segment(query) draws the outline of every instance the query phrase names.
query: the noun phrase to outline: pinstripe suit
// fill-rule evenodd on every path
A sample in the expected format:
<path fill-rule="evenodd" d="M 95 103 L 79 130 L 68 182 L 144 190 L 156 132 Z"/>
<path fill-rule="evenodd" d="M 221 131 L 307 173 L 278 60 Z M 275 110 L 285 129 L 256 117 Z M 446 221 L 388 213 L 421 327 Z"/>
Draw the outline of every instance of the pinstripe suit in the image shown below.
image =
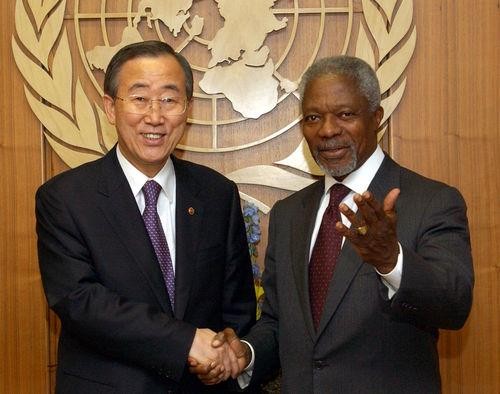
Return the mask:
<path fill-rule="evenodd" d="M 280 364 L 282 369 L 282 393 L 439 393 L 440 381 L 437 349 L 438 329 L 459 329 L 464 323 L 470 310 L 472 298 L 473 272 L 465 203 L 457 190 L 441 183 L 427 179 L 400 166 L 387 156 L 368 188 L 380 202 L 393 187 L 401 190 L 396 207 L 398 217 L 397 233 L 403 252 L 403 270 L 400 288 L 391 300 L 387 298 L 387 290 L 373 267 L 363 262 L 347 240 L 344 244 L 329 289 L 323 314 L 318 330 L 314 330 L 309 306 L 308 273 L 309 247 L 317 210 L 324 188 L 324 182 L 320 181 L 275 204 L 270 216 L 269 239 L 263 280 L 266 297 L 261 318 L 246 338 L 255 349 L 254 383 Z"/>

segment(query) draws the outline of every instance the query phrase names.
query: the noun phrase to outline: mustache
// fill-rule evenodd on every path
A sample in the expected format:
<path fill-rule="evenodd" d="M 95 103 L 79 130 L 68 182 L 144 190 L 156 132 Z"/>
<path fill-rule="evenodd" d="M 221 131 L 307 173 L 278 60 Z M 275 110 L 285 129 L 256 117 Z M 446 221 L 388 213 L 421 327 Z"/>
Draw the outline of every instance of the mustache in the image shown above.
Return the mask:
<path fill-rule="evenodd" d="M 317 150 L 319 151 L 323 150 L 327 150 L 343 148 L 352 148 L 353 144 L 353 142 L 352 141 L 348 141 L 336 139 L 330 139 L 326 141 L 325 141 L 321 144 L 317 146 Z"/>

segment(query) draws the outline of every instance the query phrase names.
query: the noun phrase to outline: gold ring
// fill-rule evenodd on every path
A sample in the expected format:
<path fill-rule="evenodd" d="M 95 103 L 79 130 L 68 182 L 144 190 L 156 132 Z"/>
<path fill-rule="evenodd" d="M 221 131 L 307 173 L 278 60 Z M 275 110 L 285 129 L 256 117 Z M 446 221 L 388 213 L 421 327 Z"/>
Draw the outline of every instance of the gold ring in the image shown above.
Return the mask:
<path fill-rule="evenodd" d="M 366 225 L 362 225 L 364 226 L 357 227 L 356 230 L 359 235 L 363 236 L 367 233 L 368 229 L 368 226 Z"/>

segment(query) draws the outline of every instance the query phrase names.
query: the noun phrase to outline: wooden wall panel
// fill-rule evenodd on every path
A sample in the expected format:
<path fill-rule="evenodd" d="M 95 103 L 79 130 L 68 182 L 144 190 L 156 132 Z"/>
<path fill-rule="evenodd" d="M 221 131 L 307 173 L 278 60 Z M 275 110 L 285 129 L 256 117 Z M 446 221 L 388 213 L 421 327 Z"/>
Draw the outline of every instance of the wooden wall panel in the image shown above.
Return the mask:
<path fill-rule="evenodd" d="M 495 157 L 500 148 L 499 86 L 498 82 L 500 25 L 498 0 L 414 0 L 414 22 L 417 27 L 417 47 L 406 72 L 407 86 L 402 102 L 392 117 L 390 134 L 383 143 L 400 163 L 430 177 L 442 180 L 459 188 L 468 203 L 476 277 L 475 298 L 471 317 L 463 330 L 456 332 L 442 332 L 439 346 L 444 394 L 487 394 L 500 392 L 500 221 L 499 208 L 500 170 Z M 0 252 L 0 304 L 2 364 L 0 371 L 0 393 L 47 393 L 53 385 L 57 323 L 53 315 L 48 314 L 38 272 L 34 226 L 34 192 L 43 179 L 68 168 L 41 139 L 40 125 L 27 104 L 23 91 L 23 80 L 14 63 L 10 40 L 15 31 L 13 17 L 16 0 L 1 3 L 2 11 L 1 66 L 2 96 L 0 100 L 0 163 L 2 194 L 0 198 L 1 247 Z M 184 158 L 212 165 L 222 171 L 232 170 L 244 162 L 255 162 L 255 155 L 267 155 L 273 149 L 289 149 L 278 139 L 269 147 L 263 146 L 244 152 L 218 154 L 212 164 L 201 154 L 179 152 Z M 241 188 L 252 194 L 262 193 L 264 202 L 270 203 L 288 193 L 269 190 L 259 191 L 258 187 L 245 185 Z M 258 249 L 263 256 L 265 244 L 264 240 Z M 355 0 L 355 9 L 359 11 L 361 1 Z M 267 218 L 263 218 L 263 227 L 267 226 Z M 292 138 L 300 139 L 296 131 Z"/>
<path fill-rule="evenodd" d="M 500 36 L 499 3 L 495 0 L 463 1 L 415 1 L 415 22 L 418 28 L 417 48 L 407 71 L 408 85 L 403 101 L 393 118 L 391 143 L 393 155 L 399 162 L 423 174 L 456 186 L 465 197 L 468 207 L 476 280 L 472 313 L 464 329 L 458 332 L 442 331 L 439 345 L 444 393 L 500 393 L 500 208 L 500 168 L 497 155 L 500 150 L 499 71 L 499 42 Z"/>
<path fill-rule="evenodd" d="M 1 2 L 1 13 L 0 76 L 1 80 L 0 99 L 0 268 L 0 353 L 0 393 L 24 393 L 28 394 L 48 392 L 48 333 L 47 308 L 41 285 L 36 254 L 36 240 L 34 230 L 34 192 L 42 180 L 41 157 L 41 131 L 40 124 L 30 110 L 24 96 L 22 76 L 17 72 L 11 49 L 11 38 L 13 31 L 14 1 Z"/>

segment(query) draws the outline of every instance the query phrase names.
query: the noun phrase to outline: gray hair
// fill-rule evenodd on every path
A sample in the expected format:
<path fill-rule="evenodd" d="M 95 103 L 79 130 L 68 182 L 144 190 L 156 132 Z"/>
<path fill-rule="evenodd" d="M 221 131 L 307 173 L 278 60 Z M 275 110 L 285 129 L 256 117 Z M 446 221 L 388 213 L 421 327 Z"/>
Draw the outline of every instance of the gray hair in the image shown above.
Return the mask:
<path fill-rule="evenodd" d="M 302 101 L 307 85 L 314 79 L 328 75 L 334 75 L 345 76 L 353 80 L 357 86 L 361 94 L 367 99 L 370 111 L 373 112 L 377 110 L 380 105 L 381 99 L 380 86 L 375 72 L 368 63 L 359 58 L 345 55 L 341 55 L 320 59 L 310 66 L 303 75 L 298 88 Z"/>

